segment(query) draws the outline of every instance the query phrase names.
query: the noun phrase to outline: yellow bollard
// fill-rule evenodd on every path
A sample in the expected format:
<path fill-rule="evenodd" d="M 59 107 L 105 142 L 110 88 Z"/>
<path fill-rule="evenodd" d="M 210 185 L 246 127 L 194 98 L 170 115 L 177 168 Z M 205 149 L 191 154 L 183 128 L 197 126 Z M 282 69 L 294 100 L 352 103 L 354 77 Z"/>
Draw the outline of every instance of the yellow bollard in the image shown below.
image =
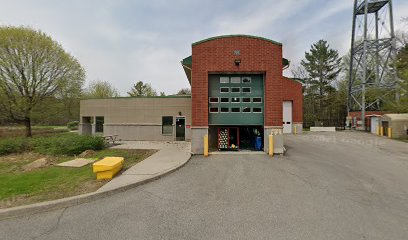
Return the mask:
<path fill-rule="evenodd" d="M 208 147 L 208 135 L 205 135 L 204 138 L 204 156 L 207 157 L 209 156 Z"/>
<path fill-rule="evenodd" d="M 380 135 L 380 127 L 377 127 L 376 132 L 377 135 Z"/>
<path fill-rule="evenodd" d="M 388 137 L 391 138 L 392 138 L 392 128 L 388 128 Z"/>
<path fill-rule="evenodd" d="M 273 135 L 269 135 L 269 156 L 273 156 L 274 154 L 274 148 Z"/>
<path fill-rule="evenodd" d="M 294 133 L 296 136 L 297 132 L 297 126 L 294 126 Z"/>
<path fill-rule="evenodd" d="M 381 125 L 380 132 L 380 136 L 384 136 L 384 129 Z"/>

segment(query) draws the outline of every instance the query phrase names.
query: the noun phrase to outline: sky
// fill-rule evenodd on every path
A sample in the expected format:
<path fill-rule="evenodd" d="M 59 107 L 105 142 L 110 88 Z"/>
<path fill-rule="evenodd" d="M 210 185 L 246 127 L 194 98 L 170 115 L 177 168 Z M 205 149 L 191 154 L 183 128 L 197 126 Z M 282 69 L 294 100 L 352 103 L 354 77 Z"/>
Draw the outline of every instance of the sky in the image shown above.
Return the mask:
<path fill-rule="evenodd" d="M 268 38 L 282 43 L 284 57 L 290 60 L 292 66 L 298 64 L 313 43 L 321 39 L 327 40 L 331 47 L 338 50 L 340 55 L 344 55 L 350 47 L 353 0 L 254 0 L 248 1 L 234 0 L 98 0 L 0 0 L 0 25 L 27 26 L 43 31 L 61 44 L 65 50 L 77 58 L 87 72 L 87 82 L 95 80 L 107 81 L 116 87 L 124 97 L 136 81 L 149 82 L 157 91 L 172 95 L 180 89 L 190 86 L 179 61 L 191 54 L 191 43 L 213 36 L 233 34 L 248 34 Z M 401 17 L 408 17 L 408 0 L 393 0 L 395 28 L 401 30 L 408 30 L 408 25 L 401 22 Z M 291 76 L 289 68 L 283 75 Z"/>

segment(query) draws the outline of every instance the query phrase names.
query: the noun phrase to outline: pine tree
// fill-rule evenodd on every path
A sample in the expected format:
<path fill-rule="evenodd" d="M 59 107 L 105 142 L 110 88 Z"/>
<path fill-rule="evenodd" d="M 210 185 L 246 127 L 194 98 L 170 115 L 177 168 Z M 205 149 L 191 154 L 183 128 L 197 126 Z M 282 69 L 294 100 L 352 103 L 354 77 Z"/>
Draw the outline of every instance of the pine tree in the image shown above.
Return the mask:
<path fill-rule="evenodd" d="M 305 85 L 307 85 L 306 93 L 309 97 L 316 98 L 318 102 L 317 111 L 319 113 L 318 120 L 323 120 L 325 112 L 325 105 L 324 101 L 327 97 L 327 96 L 335 91 L 335 89 L 333 85 L 333 81 L 337 78 L 341 70 L 340 66 L 341 62 L 341 58 L 339 58 L 338 50 L 331 49 L 327 41 L 323 40 L 319 40 L 318 42 L 313 44 L 309 52 L 305 52 L 305 59 L 301 61 L 301 65 L 305 68 L 308 74 L 308 77 L 305 81 Z"/>

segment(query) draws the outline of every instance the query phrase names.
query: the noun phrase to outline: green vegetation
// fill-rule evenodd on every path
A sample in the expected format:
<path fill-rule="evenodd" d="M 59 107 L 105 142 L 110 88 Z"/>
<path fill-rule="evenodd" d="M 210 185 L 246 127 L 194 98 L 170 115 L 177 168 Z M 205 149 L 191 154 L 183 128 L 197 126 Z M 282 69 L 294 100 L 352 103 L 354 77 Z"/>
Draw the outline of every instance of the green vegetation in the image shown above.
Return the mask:
<path fill-rule="evenodd" d="M 133 85 L 133 86 L 130 92 L 128 92 L 128 95 L 132 97 L 151 96 L 157 96 L 157 91 L 154 89 L 152 87 L 149 83 L 144 83 L 141 81 L 140 81 Z M 161 96 L 166 94 L 162 93 L 160 93 Z"/>
<path fill-rule="evenodd" d="M 33 127 L 32 128 L 32 135 L 35 136 L 51 135 L 52 134 L 67 132 L 69 130 L 64 126 L 35 126 Z M 1 139 L 15 137 L 21 137 L 25 135 L 25 129 L 22 127 L 0 127 L 0 137 Z"/>
<path fill-rule="evenodd" d="M 101 137 L 96 137 L 90 136 L 80 135 L 73 133 L 69 133 L 65 134 L 60 134 L 48 137 L 36 137 L 30 140 L 29 143 L 30 148 L 35 152 L 51 155 L 67 155 L 72 156 L 77 155 L 81 153 L 86 150 L 102 150 L 105 146 L 105 140 Z"/>
<path fill-rule="evenodd" d="M 340 89 L 347 90 L 346 86 L 338 85 L 337 86 L 336 81 L 341 70 L 341 59 L 338 54 L 337 50 L 331 49 L 327 41 L 321 40 L 312 45 L 310 51 L 305 53 L 305 59 L 301 60 L 301 65 L 294 69 L 292 73 L 297 80 L 301 81 L 304 86 L 304 126 L 308 127 L 322 124 L 328 126 L 337 126 L 343 124 L 346 116 L 346 104 L 347 94 Z"/>
<path fill-rule="evenodd" d="M 78 130 L 79 126 L 79 121 L 72 121 L 67 123 L 67 128 L 71 130 Z"/>
<path fill-rule="evenodd" d="M 0 139 L 0 155 L 4 155 L 12 153 L 19 153 L 27 151 L 32 151 L 38 153 L 52 155 L 66 155 L 70 156 L 77 155 L 81 153 L 86 150 L 101 150 L 105 147 L 105 143 L 103 138 L 99 137 L 85 136 L 72 133 L 66 133 L 62 134 L 57 134 L 50 136 L 41 136 L 35 137 L 28 139 L 21 137 Z"/>
<path fill-rule="evenodd" d="M 113 85 L 106 81 L 98 80 L 90 82 L 88 87 L 84 93 L 83 97 L 86 98 L 97 98 L 95 99 L 106 98 L 119 97 L 119 95 L 118 91 Z"/>
<path fill-rule="evenodd" d="M 0 27 L 0 116 L 2 116 L 2 121 L 8 120 L 25 126 L 26 130 L 26 136 L 31 138 L 32 134 L 31 126 L 34 110 L 40 106 L 47 108 L 47 106 L 42 104 L 56 100 L 62 103 L 69 111 L 81 93 L 82 86 L 85 80 L 85 71 L 76 59 L 64 50 L 60 44 L 44 33 L 27 27 L 9 27 Z"/>
<path fill-rule="evenodd" d="M 21 154 L 13 154 L 0 157 L 0 208 L 15 206 L 42 201 L 56 199 L 91 192 L 96 190 L 108 181 L 100 181 L 95 179 L 95 175 L 92 171 L 92 164 L 79 168 L 73 168 L 61 167 L 54 165 L 72 159 L 72 157 L 62 156 L 53 156 L 36 153 L 25 153 Z M 92 159 L 100 159 L 107 156 L 116 156 L 125 158 L 124 170 L 143 160 L 155 152 L 154 150 L 135 150 L 113 149 L 106 149 L 98 152 L 88 157 Z M 24 171 L 24 166 L 40 158 L 46 158 L 48 163 L 46 167 Z"/>

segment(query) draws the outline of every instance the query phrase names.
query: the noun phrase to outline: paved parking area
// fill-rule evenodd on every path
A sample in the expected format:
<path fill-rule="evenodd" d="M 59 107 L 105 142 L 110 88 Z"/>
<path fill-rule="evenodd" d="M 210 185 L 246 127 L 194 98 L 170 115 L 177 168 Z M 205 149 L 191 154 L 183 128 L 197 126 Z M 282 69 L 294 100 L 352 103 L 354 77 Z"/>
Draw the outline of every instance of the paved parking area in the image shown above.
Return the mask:
<path fill-rule="evenodd" d="M 408 144 L 363 133 L 340 132 L 338 133 L 310 133 L 294 136 L 286 136 L 287 155 L 271 159 L 265 155 L 219 155 L 206 158 L 198 156 L 193 158 L 185 167 L 161 179 L 125 192 L 93 202 L 51 212 L 31 216 L 0 221 L 1 239 L 182 239 L 325 239 L 408 239 Z"/>

